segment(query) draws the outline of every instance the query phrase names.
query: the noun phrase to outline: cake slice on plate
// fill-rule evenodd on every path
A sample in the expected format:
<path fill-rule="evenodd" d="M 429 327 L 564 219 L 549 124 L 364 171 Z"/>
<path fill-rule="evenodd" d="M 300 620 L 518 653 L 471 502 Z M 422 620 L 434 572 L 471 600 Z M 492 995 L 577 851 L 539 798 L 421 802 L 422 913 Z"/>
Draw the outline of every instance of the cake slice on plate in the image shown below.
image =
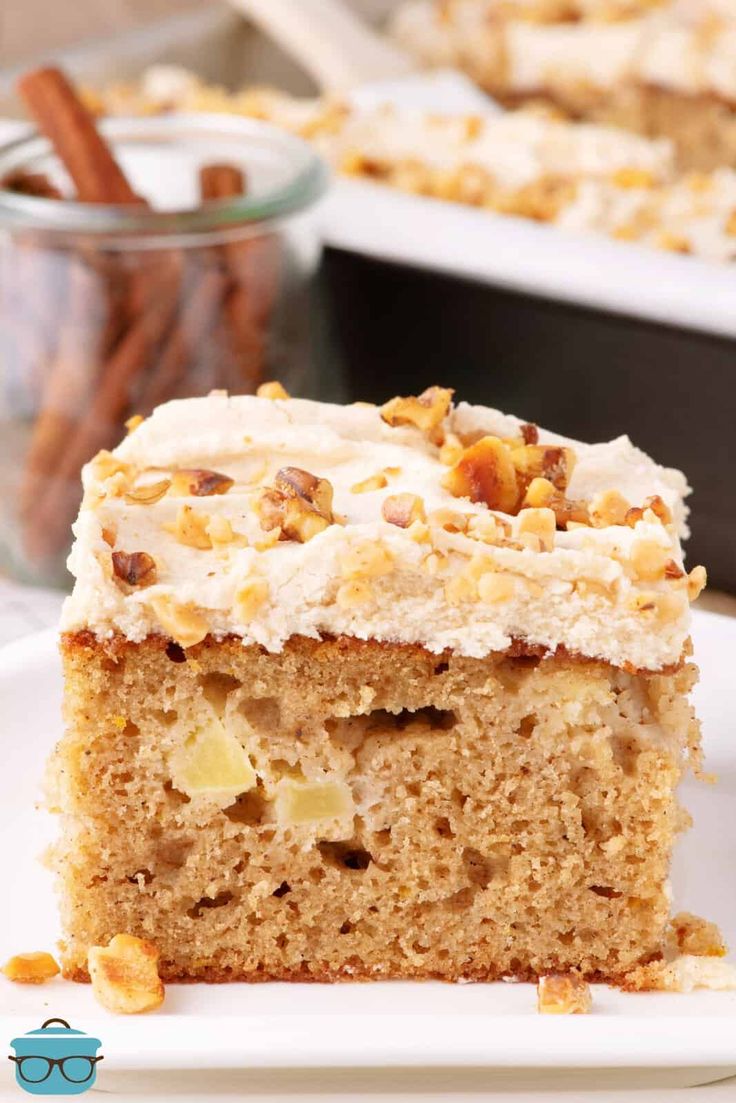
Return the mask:
<path fill-rule="evenodd" d="M 68 977 L 87 978 L 87 950 L 124 931 L 156 943 L 163 979 L 528 978 L 565 970 L 622 984 L 630 970 L 660 957 L 669 913 L 668 871 L 673 842 L 687 821 L 674 793 L 685 768 L 699 761 L 699 729 L 687 696 L 697 676 L 689 657 L 689 604 L 705 583 L 702 567 L 685 574 L 678 535 L 685 532 L 685 477 L 656 464 L 624 438 L 595 446 L 572 442 L 494 410 L 451 401 L 453 392 L 434 386 L 419 396 L 343 407 L 291 399 L 273 384 L 256 397 L 213 396 L 162 405 L 112 452 L 99 454 L 84 471 L 85 495 L 69 565 L 77 580 L 63 616 L 66 732 L 51 763 L 63 830 L 57 853 Z"/>

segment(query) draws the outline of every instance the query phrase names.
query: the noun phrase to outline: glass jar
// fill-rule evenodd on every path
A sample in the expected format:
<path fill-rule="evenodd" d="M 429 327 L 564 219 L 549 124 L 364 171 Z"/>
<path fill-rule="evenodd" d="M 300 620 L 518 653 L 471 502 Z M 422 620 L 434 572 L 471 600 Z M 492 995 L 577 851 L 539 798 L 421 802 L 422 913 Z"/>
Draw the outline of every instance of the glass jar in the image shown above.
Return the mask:
<path fill-rule="evenodd" d="M 81 499 L 80 468 L 99 450 L 113 447 L 132 423 L 163 401 L 225 389 L 232 393 L 250 393 L 264 380 L 277 378 L 291 391 L 309 391 L 308 286 L 320 255 L 313 206 L 326 187 L 327 173 L 322 161 L 302 141 L 258 121 L 228 116 L 174 116 L 107 120 L 100 125 L 133 188 L 150 206 L 106 206 L 72 201 L 69 178 L 46 140 L 33 133 L 0 149 L 0 280 L 0 468 L 4 480 L 0 504 L 0 569 L 24 581 L 66 586 L 65 560 L 71 541 L 70 527 Z M 39 180 L 62 198 L 32 194 Z"/>

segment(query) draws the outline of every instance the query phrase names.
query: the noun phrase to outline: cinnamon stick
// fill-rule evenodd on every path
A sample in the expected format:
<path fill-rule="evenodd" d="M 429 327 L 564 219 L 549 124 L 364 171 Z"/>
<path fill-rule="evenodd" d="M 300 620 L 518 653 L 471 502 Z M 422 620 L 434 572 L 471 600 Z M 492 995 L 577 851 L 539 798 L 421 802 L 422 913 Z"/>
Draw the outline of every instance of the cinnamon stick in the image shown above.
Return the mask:
<path fill-rule="evenodd" d="M 237 374 L 230 385 L 230 389 L 241 390 L 244 384 L 247 391 L 254 392 L 263 377 L 267 317 L 259 317 L 254 307 L 257 296 L 256 288 L 261 280 L 269 281 L 269 272 L 254 269 L 253 263 L 259 251 L 259 238 L 252 237 L 245 240 L 229 241 L 221 246 L 225 268 L 230 278 L 231 285 L 225 301 L 226 337 L 229 347 L 225 353 L 225 363 L 234 358 Z M 206 201 L 230 198 L 247 193 L 247 178 L 241 168 L 225 163 L 218 163 L 203 166 L 200 171 L 200 188 L 202 199 Z"/>
<path fill-rule="evenodd" d="M 64 74 L 56 67 L 45 67 L 28 72 L 18 81 L 18 90 L 39 129 L 50 141 L 74 183 L 77 197 L 81 202 L 133 205 L 145 203 L 134 191 L 114 157 L 108 144 L 98 131 L 93 117 L 81 100 Z"/>
<path fill-rule="evenodd" d="M 29 172 L 21 168 L 5 176 L 0 183 L 0 187 L 16 193 L 35 197 L 55 199 L 62 199 L 62 193 L 50 180 L 46 174 Z"/>

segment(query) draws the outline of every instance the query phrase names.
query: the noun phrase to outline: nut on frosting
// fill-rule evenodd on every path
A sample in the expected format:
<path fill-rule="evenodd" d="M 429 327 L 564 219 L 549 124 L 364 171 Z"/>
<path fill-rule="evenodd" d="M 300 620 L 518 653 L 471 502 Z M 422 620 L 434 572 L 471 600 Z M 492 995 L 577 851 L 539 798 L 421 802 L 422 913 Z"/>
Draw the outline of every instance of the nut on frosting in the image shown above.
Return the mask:
<path fill-rule="evenodd" d="M 336 636 L 410 643 L 479 658 L 517 642 L 552 651 L 560 647 L 580 655 L 655 670 L 679 661 L 689 632 L 689 604 L 705 583 L 704 570 L 684 571 L 679 537 L 685 533 L 687 483 L 682 473 L 659 466 L 624 437 L 594 446 L 574 442 L 489 408 L 453 403 L 450 390 L 433 386 L 417 397 L 395 399 L 380 407 L 357 403 L 344 407 L 285 397 L 273 387 L 262 397 L 218 394 L 162 405 L 114 450 L 95 459 L 84 469 L 85 504 L 74 526 L 76 539 L 69 562 L 76 584 L 64 607 L 62 628 L 138 640 L 161 633 L 185 647 L 230 634 L 277 652 L 291 636 Z"/>

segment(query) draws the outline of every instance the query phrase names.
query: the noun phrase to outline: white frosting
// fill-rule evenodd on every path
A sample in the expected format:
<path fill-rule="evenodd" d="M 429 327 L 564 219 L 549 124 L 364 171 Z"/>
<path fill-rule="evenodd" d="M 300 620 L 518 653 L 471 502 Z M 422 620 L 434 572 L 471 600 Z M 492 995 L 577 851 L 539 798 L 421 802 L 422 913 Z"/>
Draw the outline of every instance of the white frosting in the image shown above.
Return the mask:
<path fill-rule="evenodd" d="M 276 400 L 216 395 L 164 404 L 116 448 L 115 455 L 135 467 L 141 480 L 156 480 L 177 467 L 202 467 L 228 474 L 236 483 L 225 495 L 184 499 L 166 495 L 153 505 L 130 504 L 96 479 L 94 463 L 83 471 L 88 504 L 74 525 L 76 539 L 68 564 L 77 581 L 63 611 L 64 631 L 89 629 L 101 637 L 120 632 L 135 642 L 162 630 L 151 602 L 164 595 L 199 610 L 216 636 L 232 633 L 277 652 L 291 636 L 340 635 L 421 644 L 435 653 L 448 649 L 477 658 L 508 647 L 514 638 L 551 649 L 561 645 L 583 655 L 654 669 L 678 660 L 689 631 L 689 611 L 683 590 L 681 611 L 665 621 L 631 607 L 638 593 L 672 589 L 671 582 L 640 582 L 628 559 L 635 544 L 644 539 L 659 543 L 678 564 L 682 559 L 675 529 L 647 519 L 634 527 L 584 528 L 557 534 L 553 551 L 486 544 L 430 523 L 428 544 L 381 518 L 384 497 L 406 491 L 422 497 L 427 513 L 447 508 L 467 514 L 488 514 L 485 506 L 451 496 L 440 484 L 448 469 L 439 460 L 438 449 L 417 428 L 387 426 L 376 407 L 341 407 L 300 400 Z M 683 530 L 687 485 L 681 473 L 658 466 L 623 437 L 604 445 L 573 445 L 578 457 L 568 496 L 586 498 L 615 487 L 636 505 L 657 493 L 669 504 Z M 270 484 L 281 466 L 297 466 L 330 481 L 334 488 L 334 510 L 341 520 L 306 543 L 284 540 L 263 551 L 252 546 L 265 537 L 253 506 L 258 487 Z M 172 522 L 183 502 L 199 512 L 225 515 L 249 545 L 202 550 L 181 545 L 163 523 Z M 338 598 L 347 550 L 382 544 L 394 559 L 390 571 L 369 580 L 373 596 L 366 603 L 344 609 Z M 481 554 L 496 570 L 514 576 L 514 595 L 506 601 L 451 600 L 445 585 Z M 111 572 L 111 550 L 102 529 L 114 530 L 116 550 L 148 552 L 157 562 L 157 583 L 125 592 Z M 518 437 L 519 420 L 489 409 L 460 404 L 448 418 L 447 429 L 472 438 L 484 433 Z M 254 577 L 267 580 L 269 599 L 244 623 L 235 598 L 245 581 Z M 386 488 L 358 494 L 350 488 L 385 468 L 396 468 Z M 444 556 L 438 573 L 431 573 L 426 560 L 435 550 Z M 571 443 L 540 430 L 541 443 Z"/>
<path fill-rule="evenodd" d="M 401 110 L 392 107 L 368 112 L 355 112 L 344 123 L 339 135 L 330 141 L 326 149 L 334 158 L 344 151 L 359 152 L 363 158 L 390 165 L 414 159 L 433 168 L 456 169 L 465 166 L 481 166 L 502 186 L 514 188 L 546 176 L 569 177 L 608 177 L 619 169 L 637 168 L 646 171 L 656 180 L 667 180 L 673 172 L 672 146 L 665 140 L 650 140 L 615 128 L 583 123 L 573 124 L 522 111 L 487 116 L 480 120 L 477 131 L 468 136 L 467 120 L 459 116 L 431 116 L 417 111 Z"/>

